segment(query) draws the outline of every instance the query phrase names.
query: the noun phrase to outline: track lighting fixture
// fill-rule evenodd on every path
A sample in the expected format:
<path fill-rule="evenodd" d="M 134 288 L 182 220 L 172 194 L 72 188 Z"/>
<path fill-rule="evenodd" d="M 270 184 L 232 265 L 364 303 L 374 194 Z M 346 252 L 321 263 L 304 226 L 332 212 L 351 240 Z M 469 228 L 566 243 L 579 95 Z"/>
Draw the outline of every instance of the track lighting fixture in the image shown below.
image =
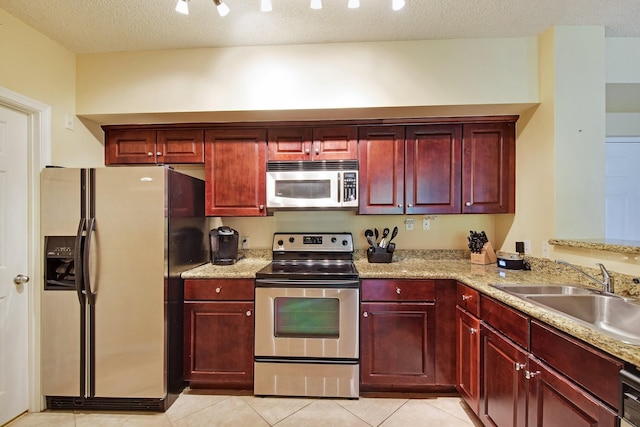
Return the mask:
<path fill-rule="evenodd" d="M 218 12 L 221 17 L 222 17 L 226 16 L 229 12 L 230 10 L 228 6 L 221 0 L 213 0 L 213 2 L 216 6 Z"/>
<path fill-rule="evenodd" d="M 190 0 L 178 0 L 176 6 L 175 10 L 180 13 L 185 15 L 189 15 L 188 6 L 188 1 Z"/>
<path fill-rule="evenodd" d="M 352 9 L 361 7 L 360 6 L 360 0 L 349 0 L 348 3 L 348 8 Z"/>
<path fill-rule="evenodd" d="M 267 12 L 272 11 L 272 7 L 271 0 L 261 0 L 261 6 L 260 10 L 263 12 Z"/>
<path fill-rule="evenodd" d="M 401 9 L 405 6 L 405 0 L 392 0 L 392 9 L 395 11 L 397 11 Z"/>
<path fill-rule="evenodd" d="M 322 9 L 322 0 L 311 0 L 310 5 L 311 8 L 314 9 L 319 10 L 317 9 Z"/>

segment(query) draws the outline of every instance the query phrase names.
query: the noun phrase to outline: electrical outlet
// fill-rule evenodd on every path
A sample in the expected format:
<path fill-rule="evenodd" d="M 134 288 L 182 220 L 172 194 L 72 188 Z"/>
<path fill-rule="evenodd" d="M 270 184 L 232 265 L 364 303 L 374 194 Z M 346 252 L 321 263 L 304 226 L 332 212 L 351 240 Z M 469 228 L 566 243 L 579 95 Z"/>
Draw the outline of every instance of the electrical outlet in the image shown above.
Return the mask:
<path fill-rule="evenodd" d="M 542 256 L 545 258 L 550 258 L 550 244 L 546 241 L 542 243 Z"/>
<path fill-rule="evenodd" d="M 422 223 L 422 229 L 426 231 L 426 230 L 430 230 L 430 219 L 426 218 L 423 218 Z"/>
<path fill-rule="evenodd" d="M 69 114 L 68 113 L 65 117 L 65 128 L 69 130 L 74 130 L 74 116 Z"/>
<path fill-rule="evenodd" d="M 531 241 L 529 240 L 523 240 L 524 246 L 524 253 L 530 255 L 531 253 Z"/>
<path fill-rule="evenodd" d="M 245 236 L 241 239 L 242 245 L 241 243 L 242 249 L 250 249 L 250 240 L 249 236 Z"/>
<path fill-rule="evenodd" d="M 405 221 L 405 230 L 409 231 L 413 230 L 414 226 L 414 219 L 410 218 L 406 218 Z"/>

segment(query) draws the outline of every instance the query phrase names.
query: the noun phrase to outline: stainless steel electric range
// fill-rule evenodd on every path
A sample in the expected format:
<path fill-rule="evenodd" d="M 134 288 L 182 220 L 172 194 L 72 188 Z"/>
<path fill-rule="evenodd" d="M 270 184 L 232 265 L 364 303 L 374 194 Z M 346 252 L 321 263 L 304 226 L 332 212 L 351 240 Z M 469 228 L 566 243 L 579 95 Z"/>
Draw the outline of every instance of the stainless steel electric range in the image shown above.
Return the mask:
<path fill-rule="evenodd" d="M 349 233 L 275 233 L 273 240 L 273 261 L 256 274 L 255 291 L 255 326 L 254 391 L 255 395 L 312 396 L 357 398 L 359 394 L 359 279 L 353 260 L 353 236 Z"/>

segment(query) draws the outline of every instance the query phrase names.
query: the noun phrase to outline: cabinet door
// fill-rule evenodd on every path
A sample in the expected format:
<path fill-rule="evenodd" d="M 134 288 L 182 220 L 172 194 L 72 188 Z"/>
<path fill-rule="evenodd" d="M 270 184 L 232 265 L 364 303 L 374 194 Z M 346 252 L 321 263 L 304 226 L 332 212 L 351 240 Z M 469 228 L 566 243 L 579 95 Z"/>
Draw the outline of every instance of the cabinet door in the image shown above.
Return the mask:
<path fill-rule="evenodd" d="M 266 216 L 266 130 L 260 129 L 229 129 L 227 130 L 208 130 L 205 134 L 205 176 L 206 216 Z"/>
<path fill-rule="evenodd" d="M 564 376 L 533 357 L 530 357 L 529 364 L 530 379 L 529 384 L 528 427 L 591 427 L 600 426 L 613 427 L 617 426 L 617 414 L 605 404 L 592 397 Z"/>
<path fill-rule="evenodd" d="M 405 184 L 406 206 L 405 213 L 410 214 L 436 214 L 461 213 L 461 165 L 462 125 L 427 125 L 423 126 L 407 126 L 406 131 L 405 160 Z"/>
<path fill-rule="evenodd" d="M 360 191 L 359 214 L 404 214 L 404 126 L 390 126 L 388 127 L 363 127 L 359 129 L 359 187 Z"/>
<path fill-rule="evenodd" d="M 299 160 L 312 160 L 313 156 L 312 149 L 312 129 L 304 127 L 293 127 L 289 128 L 273 128 L 268 130 L 268 160 L 290 161 Z"/>
<path fill-rule="evenodd" d="M 177 129 L 175 130 L 165 130 L 157 132 L 157 147 L 156 154 L 158 163 L 180 163 L 185 164 L 196 163 L 194 164 L 204 163 L 204 131 L 201 129 Z"/>
<path fill-rule="evenodd" d="M 361 303 L 361 390 L 383 390 L 387 391 L 416 390 L 435 383 L 434 365 L 435 353 L 435 305 L 431 303 Z"/>
<path fill-rule="evenodd" d="M 357 127 L 322 127 L 313 129 L 313 143 L 312 148 L 314 160 L 358 160 L 357 143 Z"/>
<path fill-rule="evenodd" d="M 481 375 L 482 381 L 481 392 L 480 417 L 484 424 L 501 427 L 526 426 L 527 396 L 527 385 L 525 375 L 527 356 L 526 352 L 502 335 L 487 327 L 481 326 L 482 354 L 482 370 Z"/>
<path fill-rule="evenodd" d="M 184 367 L 185 379 L 190 382 L 190 387 L 253 388 L 253 329 L 254 323 L 253 316 L 254 302 L 185 302 L 185 338 Z"/>
<path fill-rule="evenodd" d="M 111 130 L 106 132 L 105 137 L 105 165 L 124 164 L 154 164 L 156 161 L 156 130 Z"/>
<path fill-rule="evenodd" d="M 456 379 L 459 392 L 473 411 L 477 414 L 479 410 L 480 388 L 480 320 L 458 306 L 456 312 L 456 352 L 457 356 L 456 373 Z"/>
<path fill-rule="evenodd" d="M 515 212 L 515 123 L 476 123 L 463 125 L 462 195 L 462 213 L 510 213 Z"/>

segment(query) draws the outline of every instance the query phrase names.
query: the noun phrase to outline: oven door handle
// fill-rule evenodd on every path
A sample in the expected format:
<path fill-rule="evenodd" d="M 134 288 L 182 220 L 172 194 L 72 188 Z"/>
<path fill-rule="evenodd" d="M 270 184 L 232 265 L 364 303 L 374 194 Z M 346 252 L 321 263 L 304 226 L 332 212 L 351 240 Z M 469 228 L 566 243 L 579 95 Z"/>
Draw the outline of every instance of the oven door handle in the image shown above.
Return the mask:
<path fill-rule="evenodd" d="M 277 287 L 281 288 L 286 287 L 307 288 L 312 287 L 339 288 L 359 288 L 359 280 L 317 280 L 313 279 L 305 280 L 289 280 L 285 279 L 281 280 L 275 279 L 256 279 L 255 284 L 256 287 Z"/>

